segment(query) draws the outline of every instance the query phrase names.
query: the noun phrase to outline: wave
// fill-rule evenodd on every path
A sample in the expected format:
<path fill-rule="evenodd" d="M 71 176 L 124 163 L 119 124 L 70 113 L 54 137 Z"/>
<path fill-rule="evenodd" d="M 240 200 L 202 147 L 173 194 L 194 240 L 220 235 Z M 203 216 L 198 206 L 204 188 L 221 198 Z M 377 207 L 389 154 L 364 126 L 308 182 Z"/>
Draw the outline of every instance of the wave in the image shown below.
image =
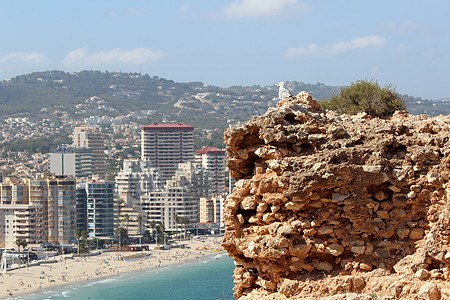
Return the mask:
<path fill-rule="evenodd" d="M 64 291 L 61 293 L 64 298 L 70 298 L 72 297 L 68 294 L 72 291 Z"/>
<path fill-rule="evenodd" d="M 117 277 L 111 277 L 109 278 L 108 278 L 92 282 L 85 285 L 86 286 L 92 286 L 98 284 L 102 284 L 115 282 L 119 281 Z"/>

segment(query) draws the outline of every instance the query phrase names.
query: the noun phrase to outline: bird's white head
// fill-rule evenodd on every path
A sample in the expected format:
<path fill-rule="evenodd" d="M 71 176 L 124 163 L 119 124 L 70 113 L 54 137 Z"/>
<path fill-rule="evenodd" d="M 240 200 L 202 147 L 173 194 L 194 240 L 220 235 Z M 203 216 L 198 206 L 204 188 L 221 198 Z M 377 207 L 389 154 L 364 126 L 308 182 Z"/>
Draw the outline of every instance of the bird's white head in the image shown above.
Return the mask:
<path fill-rule="evenodd" d="M 279 83 L 275 85 L 279 87 L 284 87 L 284 82 L 279 82 Z"/>

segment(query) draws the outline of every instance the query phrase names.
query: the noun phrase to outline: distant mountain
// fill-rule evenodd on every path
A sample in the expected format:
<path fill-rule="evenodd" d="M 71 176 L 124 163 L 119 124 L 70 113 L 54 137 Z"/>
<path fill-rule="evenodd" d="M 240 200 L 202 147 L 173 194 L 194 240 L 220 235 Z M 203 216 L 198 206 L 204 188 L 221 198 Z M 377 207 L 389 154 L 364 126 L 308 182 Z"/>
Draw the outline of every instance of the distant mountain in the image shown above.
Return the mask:
<path fill-rule="evenodd" d="M 33 118 L 42 118 L 57 115 L 64 115 L 74 119 L 83 119 L 90 116 L 117 116 L 145 112 L 149 122 L 173 121 L 189 123 L 197 128 L 215 129 L 227 127 L 230 122 L 242 121 L 263 113 L 276 103 L 277 89 L 273 86 L 251 86 L 247 87 L 237 86 L 226 88 L 209 85 L 199 82 L 179 83 L 158 77 L 133 73 L 86 71 L 75 73 L 68 73 L 61 71 L 47 71 L 18 76 L 14 78 L 0 82 L 0 117 L 23 115 Z M 427 114 L 431 116 L 442 114 L 450 114 L 450 101 L 431 101 L 404 95 L 409 111 L 414 114 Z M 309 92 L 316 99 L 329 98 L 340 91 L 341 87 L 324 85 L 320 83 L 310 84 L 299 82 L 288 82 L 287 87 L 294 93 L 304 90 Z"/>

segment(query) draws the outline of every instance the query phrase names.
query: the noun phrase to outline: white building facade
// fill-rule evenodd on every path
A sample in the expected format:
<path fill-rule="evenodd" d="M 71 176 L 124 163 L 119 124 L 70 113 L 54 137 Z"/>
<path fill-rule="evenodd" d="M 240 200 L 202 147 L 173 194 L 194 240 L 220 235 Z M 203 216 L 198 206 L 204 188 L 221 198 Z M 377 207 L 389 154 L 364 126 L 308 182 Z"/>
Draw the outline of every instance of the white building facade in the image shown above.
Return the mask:
<path fill-rule="evenodd" d="M 42 242 L 42 237 L 39 230 L 42 226 L 42 208 L 36 205 L 24 204 L 9 204 L 5 205 L 0 205 L 0 246 L 7 248 L 13 248 L 17 247 L 15 242 L 18 238 L 24 240 L 29 244 L 33 244 Z"/>
<path fill-rule="evenodd" d="M 62 148 L 62 147 L 52 151 L 49 155 L 50 160 L 49 167 L 49 173 L 56 175 L 61 175 L 72 176 L 78 178 L 85 178 L 92 177 L 94 168 L 93 161 L 93 153 L 92 149 L 88 148 Z"/>
<path fill-rule="evenodd" d="M 153 168 L 151 162 L 137 159 L 125 159 L 123 162 L 123 167 L 117 175 L 115 179 L 117 186 L 117 190 L 119 201 L 124 201 L 127 207 L 133 207 L 140 201 L 140 197 L 151 191 L 160 189 L 160 183 L 159 174 L 155 168 Z"/>
<path fill-rule="evenodd" d="M 141 211 L 144 213 L 147 224 L 145 225 L 149 228 L 151 222 L 159 223 L 163 225 L 165 230 L 172 231 L 181 230 L 181 224 L 176 223 L 175 216 L 188 218 L 190 223 L 196 223 L 198 220 L 198 211 L 199 199 L 196 188 L 198 177 L 201 176 L 201 170 L 198 170 L 192 162 L 180 164 L 178 169 L 172 179 L 167 181 L 166 185 L 164 190 L 153 191 L 142 197 L 141 198 Z"/>
<path fill-rule="evenodd" d="M 202 186 L 202 190 L 201 197 L 216 197 L 225 193 L 225 184 L 226 180 L 225 173 L 225 169 L 226 151 L 213 147 L 205 147 L 200 150 L 198 150 L 195 159 L 196 164 L 204 169 L 204 180 Z"/>

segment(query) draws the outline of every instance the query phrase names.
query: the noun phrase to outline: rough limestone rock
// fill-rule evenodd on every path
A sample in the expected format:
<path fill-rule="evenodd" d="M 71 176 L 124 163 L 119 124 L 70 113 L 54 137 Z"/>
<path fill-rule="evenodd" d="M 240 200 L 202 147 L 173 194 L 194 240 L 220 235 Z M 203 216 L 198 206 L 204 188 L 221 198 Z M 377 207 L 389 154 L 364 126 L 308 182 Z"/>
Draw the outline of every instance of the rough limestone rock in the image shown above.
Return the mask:
<path fill-rule="evenodd" d="M 371 295 L 393 299 L 450 299 L 450 181 L 450 117 L 413 116 L 405 112 L 398 112 L 386 119 L 373 118 L 364 113 L 352 116 L 320 111 L 319 106 L 305 91 L 292 99 L 283 100 L 260 117 L 255 117 L 242 126 L 228 129 L 225 133 L 230 174 L 236 179 L 236 187 L 226 200 L 224 213 L 226 230 L 223 246 L 235 260 L 234 283 L 235 299 L 316 299 L 320 297 L 331 299 L 365 299 Z"/>

